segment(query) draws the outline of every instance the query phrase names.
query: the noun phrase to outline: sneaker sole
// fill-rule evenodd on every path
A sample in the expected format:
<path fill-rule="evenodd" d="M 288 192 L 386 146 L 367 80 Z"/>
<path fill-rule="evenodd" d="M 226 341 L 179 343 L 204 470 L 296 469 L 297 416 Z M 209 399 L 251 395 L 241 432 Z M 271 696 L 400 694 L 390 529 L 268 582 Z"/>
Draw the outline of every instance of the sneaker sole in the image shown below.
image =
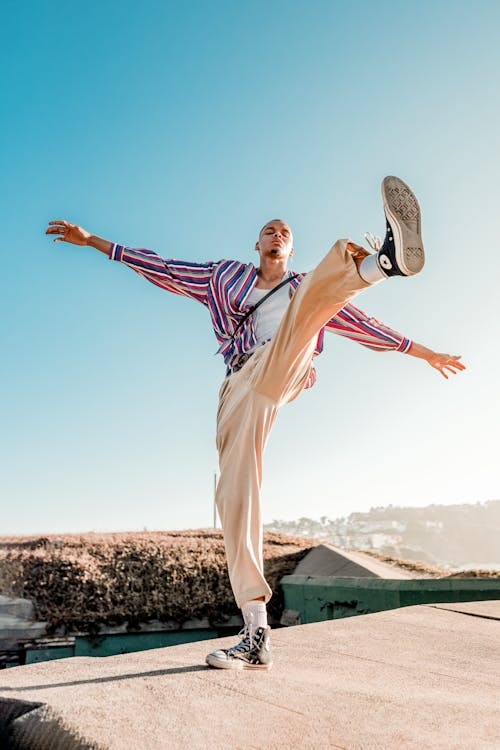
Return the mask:
<path fill-rule="evenodd" d="M 425 256 L 421 234 L 421 217 L 419 204 L 415 195 L 408 185 L 399 178 L 394 176 L 387 176 L 382 182 L 382 193 L 384 209 L 394 234 L 396 261 L 403 274 L 408 276 L 418 274 L 422 269 L 425 262 Z"/>
<path fill-rule="evenodd" d="M 206 658 L 206 662 L 209 666 L 217 668 L 233 670 L 253 669 L 268 670 L 272 667 L 272 663 L 267 665 L 263 664 L 256 665 L 247 663 L 241 660 L 230 661 L 230 662 L 221 660 L 209 654 Z"/>

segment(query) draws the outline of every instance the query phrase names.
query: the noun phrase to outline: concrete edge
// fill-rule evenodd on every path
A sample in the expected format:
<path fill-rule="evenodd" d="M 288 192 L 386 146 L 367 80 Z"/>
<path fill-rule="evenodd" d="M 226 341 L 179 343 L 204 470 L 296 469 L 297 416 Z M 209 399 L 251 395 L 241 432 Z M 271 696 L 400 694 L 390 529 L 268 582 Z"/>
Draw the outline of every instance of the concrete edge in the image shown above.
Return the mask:
<path fill-rule="evenodd" d="M 50 750 L 108 750 L 104 746 L 87 742 L 77 730 L 65 725 L 63 719 L 50 707 L 45 703 L 29 702 L 18 699 L 0 698 L 0 738 L 2 750 L 40 750 L 40 748 L 50 748 Z"/>
<path fill-rule="evenodd" d="M 493 615 L 474 612 L 458 608 L 454 608 L 447 606 L 443 606 L 438 603 L 434 604 L 432 602 L 428 604 L 424 604 L 421 606 L 426 606 L 432 608 L 464 615 L 467 616 L 491 620 L 500 621 L 500 616 Z"/>

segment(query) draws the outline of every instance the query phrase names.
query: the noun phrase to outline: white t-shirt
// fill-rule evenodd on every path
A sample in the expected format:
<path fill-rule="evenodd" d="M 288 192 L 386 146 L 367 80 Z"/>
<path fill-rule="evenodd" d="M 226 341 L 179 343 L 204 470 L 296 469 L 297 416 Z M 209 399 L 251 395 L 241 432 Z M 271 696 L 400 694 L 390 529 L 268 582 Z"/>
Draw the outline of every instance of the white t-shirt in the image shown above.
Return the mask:
<path fill-rule="evenodd" d="M 276 292 L 275 292 L 253 313 L 254 323 L 258 344 L 260 345 L 271 339 L 275 333 L 285 313 L 290 301 L 289 293 L 290 289 L 289 285 L 285 285 Z M 271 290 L 267 289 L 254 288 L 247 300 L 247 303 L 253 306 L 259 302 Z"/>

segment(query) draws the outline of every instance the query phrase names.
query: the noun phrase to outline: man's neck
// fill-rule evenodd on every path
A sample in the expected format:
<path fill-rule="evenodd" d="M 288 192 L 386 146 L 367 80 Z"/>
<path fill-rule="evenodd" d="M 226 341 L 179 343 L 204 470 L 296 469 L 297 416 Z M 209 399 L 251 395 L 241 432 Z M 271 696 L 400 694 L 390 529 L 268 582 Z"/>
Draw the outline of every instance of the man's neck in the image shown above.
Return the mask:
<path fill-rule="evenodd" d="M 282 279 L 286 271 L 286 262 L 281 260 L 273 262 L 262 262 L 261 265 L 257 270 L 257 277 L 256 288 L 264 288 L 271 289 L 278 285 Z"/>

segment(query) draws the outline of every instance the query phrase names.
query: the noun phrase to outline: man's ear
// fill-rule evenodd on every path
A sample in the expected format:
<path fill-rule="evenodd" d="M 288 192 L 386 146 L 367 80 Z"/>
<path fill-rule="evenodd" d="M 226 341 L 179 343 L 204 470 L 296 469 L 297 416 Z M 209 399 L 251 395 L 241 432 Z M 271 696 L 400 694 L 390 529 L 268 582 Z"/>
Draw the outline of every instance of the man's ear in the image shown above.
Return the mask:
<path fill-rule="evenodd" d="M 259 252 L 259 242 L 256 242 L 255 247 L 255 251 Z"/>
<path fill-rule="evenodd" d="M 292 247 L 290 252 L 289 257 L 293 256 L 294 252 L 294 248 Z"/>

